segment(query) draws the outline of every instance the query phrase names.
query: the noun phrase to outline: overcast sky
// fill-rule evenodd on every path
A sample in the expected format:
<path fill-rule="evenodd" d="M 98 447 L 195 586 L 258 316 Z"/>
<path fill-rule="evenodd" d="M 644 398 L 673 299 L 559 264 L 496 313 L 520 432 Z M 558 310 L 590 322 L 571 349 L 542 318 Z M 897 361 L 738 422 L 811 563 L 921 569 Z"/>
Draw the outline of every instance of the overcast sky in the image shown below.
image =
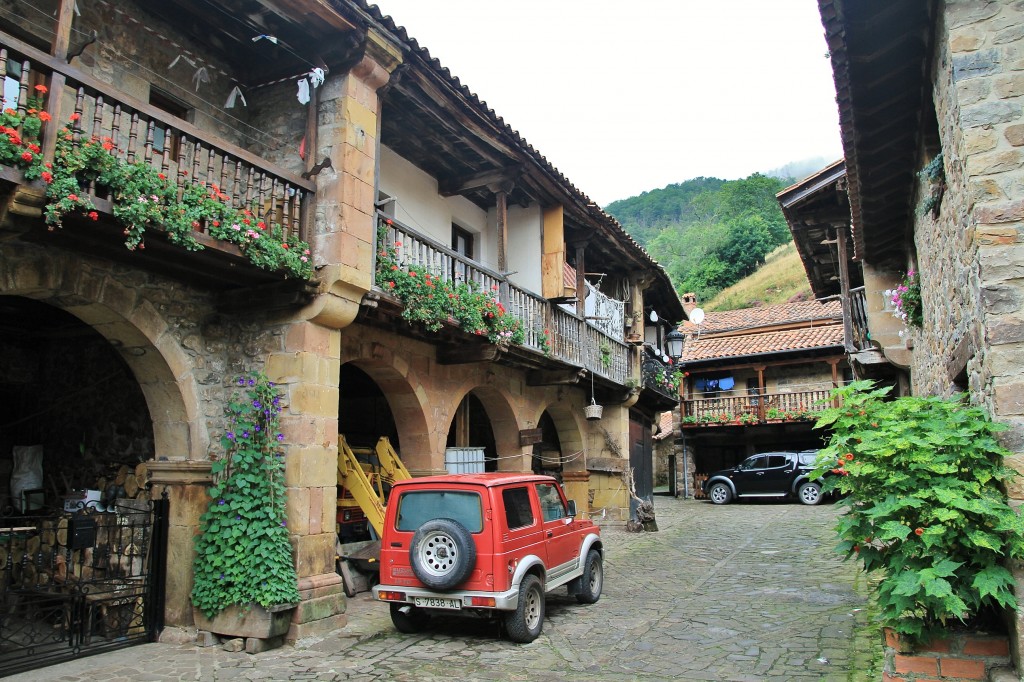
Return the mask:
<path fill-rule="evenodd" d="M 378 0 L 381 11 L 390 16 L 586 194 L 601 205 L 698 176 L 734 179 L 813 157 L 823 157 L 828 163 L 842 157 L 831 71 L 816 0 Z"/>

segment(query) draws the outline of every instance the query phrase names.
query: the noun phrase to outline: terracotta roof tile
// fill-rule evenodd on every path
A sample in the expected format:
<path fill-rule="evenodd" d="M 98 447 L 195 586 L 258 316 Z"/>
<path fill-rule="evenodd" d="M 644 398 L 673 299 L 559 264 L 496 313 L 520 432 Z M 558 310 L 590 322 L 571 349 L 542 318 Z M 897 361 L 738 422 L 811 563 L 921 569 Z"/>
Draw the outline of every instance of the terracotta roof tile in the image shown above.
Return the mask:
<path fill-rule="evenodd" d="M 825 302 L 811 301 L 781 304 L 719 312 L 707 312 L 704 320 L 700 327 L 701 334 L 706 334 L 766 326 L 774 326 L 818 320 L 842 320 L 842 305 L 836 300 Z M 681 328 L 684 332 L 695 332 L 698 326 L 686 321 Z"/>
<path fill-rule="evenodd" d="M 824 348 L 835 348 L 840 351 L 844 346 L 843 326 L 839 324 L 769 332 L 765 332 L 723 337 L 708 336 L 697 339 L 692 337 L 688 338 L 685 345 L 682 359 L 684 363 L 715 359 Z"/>
<path fill-rule="evenodd" d="M 661 440 L 670 436 L 673 434 L 673 412 L 669 411 L 661 413 L 660 417 L 657 423 L 658 427 L 658 430 L 653 437 L 656 440 Z"/>

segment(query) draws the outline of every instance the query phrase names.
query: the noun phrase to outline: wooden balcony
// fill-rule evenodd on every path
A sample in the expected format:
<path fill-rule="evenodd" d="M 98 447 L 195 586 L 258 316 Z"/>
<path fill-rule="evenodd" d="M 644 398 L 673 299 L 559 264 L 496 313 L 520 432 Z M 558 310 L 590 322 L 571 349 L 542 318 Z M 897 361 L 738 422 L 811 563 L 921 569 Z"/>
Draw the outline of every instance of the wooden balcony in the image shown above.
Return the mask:
<path fill-rule="evenodd" d="M 849 315 L 852 323 L 853 343 L 856 350 L 864 350 L 872 348 L 866 311 L 866 301 L 865 288 L 861 286 L 850 290 L 850 311 L 844 311 L 844 315 Z"/>
<path fill-rule="evenodd" d="M 810 390 L 798 392 L 684 400 L 682 404 L 682 428 L 729 425 L 749 425 L 790 421 L 815 421 L 820 412 L 832 406 L 829 400 L 830 390 Z"/>
<path fill-rule="evenodd" d="M 525 338 L 521 345 L 540 366 L 548 359 L 591 371 L 596 375 L 618 385 L 625 385 L 632 375 L 630 349 L 628 345 L 608 335 L 575 314 L 511 282 L 500 274 L 458 253 L 437 241 L 419 233 L 395 219 L 380 213 L 378 217 L 379 233 L 383 238 L 381 248 L 393 254 L 400 267 L 418 266 L 440 279 L 452 283 L 474 283 L 478 291 L 493 292 L 495 298 L 522 326 Z M 377 292 L 386 298 L 387 292 L 382 289 Z"/>
<path fill-rule="evenodd" d="M 15 75 L 20 84 L 17 108 L 24 117 L 27 100 L 37 94 L 36 85 L 47 85 L 45 109 L 51 120 L 44 125 L 41 143 L 43 160 L 53 163 L 59 130 L 67 124 L 72 146 L 101 143 L 121 162 L 151 166 L 176 188 L 179 202 L 187 188 L 199 185 L 212 197 L 233 209 L 252 211 L 252 224 L 281 225 L 284 240 L 305 240 L 312 213 L 316 183 L 277 166 L 192 124 L 118 90 L 94 76 L 6 34 L 0 33 L 0 82 Z M 23 219 L 9 220 L 4 228 L 20 230 L 22 238 L 124 261 L 222 291 L 283 281 L 284 275 L 254 266 L 237 245 L 213 237 L 206 221 L 193 222 L 193 238 L 202 250 L 188 250 L 170 242 L 160 225 L 147 225 L 144 250 L 125 249 L 124 226 L 113 215 L 114 199 L 94 178 L 82 187 L 98 214 L 91 219 L 71 213 L 61 227 L 48 233 L 37 218 L 47 200 L 42 197 L 47 187 L 40 179 L 27 183 L 18 168 L 0 166 L 0 180 L 13 213 Z"/>

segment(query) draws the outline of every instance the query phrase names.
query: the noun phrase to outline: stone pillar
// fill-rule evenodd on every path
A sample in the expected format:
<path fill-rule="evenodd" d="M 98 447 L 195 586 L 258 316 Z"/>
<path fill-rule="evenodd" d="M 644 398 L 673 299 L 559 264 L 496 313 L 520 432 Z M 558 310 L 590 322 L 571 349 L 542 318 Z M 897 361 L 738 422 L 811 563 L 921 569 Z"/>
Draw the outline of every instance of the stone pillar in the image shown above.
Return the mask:
<path fill-rule="evenodd" d="M 562 475 L 563 485 L 567 498 L 576 501 L 578 512 L 583 516 L 588 516 L 591 510 L 589 492 L 590 474 L 586 471 L 564 471 Z"/>
<path fill-rule="evenodd" d="M 179 461 L 152 461 L 147 463 L 152 497 L 158 500 L 166 491 L 169 501 L 169 517 L 167 545 L 164 611 L 164 620 L 166 628 L 186 628 L 194 625 L 190 596 L 193 583 L 194 536 L 198 533 L 199 518 L 206 510 L 209 497 L 207 492 L 212 480 L 210 461 Z M 170 631 L 167 638 L 173 638 Z"/>

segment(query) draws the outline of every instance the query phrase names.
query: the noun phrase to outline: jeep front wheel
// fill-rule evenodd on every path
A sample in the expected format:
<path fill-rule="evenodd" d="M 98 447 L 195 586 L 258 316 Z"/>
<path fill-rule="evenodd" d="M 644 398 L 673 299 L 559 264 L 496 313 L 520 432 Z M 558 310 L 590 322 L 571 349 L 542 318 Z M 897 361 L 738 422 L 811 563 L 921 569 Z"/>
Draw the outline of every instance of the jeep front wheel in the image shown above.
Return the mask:
<path fill-rule="evenodd" d="M 407 634 L 412 634 L 419 633 L 427 627 L 429 620 L 429 616 L 421 610 L 414 606 L 408 604 L 390 603 L 390 612 L 391 618 L 395 627 L 400 633 Z"/>
<path fill-rule="evenodd" d="M 414 574 L 428 588 L 439 590 L 451 589 L 463 582 L 469 577 L 476 563 L 476 548 L 472 536 L 464 526 L 453 519 L 442 518 L 428 521 L 421 525 L 414 533 L 410 549 L 410 561 Z"/>
<path fill-rule="evenodd" d="M 822 498 L 820 490 L 820 486 L 816 483 L 810 482 L 805 482 L 798 488 L 798 497 L 803 504 L 810 505 L 816 505 L 820 503 Z"/>
<path fill-rule="evenodd" d="M 731 501 L 732 493 L 728 486 L 724 483 L 719 482 L 712 485 L 709 491 L 708 496 L 713 503 L 719 505 L 726 504 Z"/>
<path fill-rule="evenodd" d="M 601 555 L 598 551 L 591 549 L 588 554 L 581 579 L 581 590 L 576 594 L 576 598 L 579 603 L 590 604 L 596 603 L 599 599 L 603 588 L 603 565 Z"/>
<path fill-rule="evenodd" d="M 508 612 L 505 617 L 506 630 L 511 640 L 518 643 L 528 643 L 533 641 L 541 634 L 545 610 L 545 599 L 541 580 L 533 575 L 526 575 L 520 586 L 518 604 L 516 610 Z"/>

